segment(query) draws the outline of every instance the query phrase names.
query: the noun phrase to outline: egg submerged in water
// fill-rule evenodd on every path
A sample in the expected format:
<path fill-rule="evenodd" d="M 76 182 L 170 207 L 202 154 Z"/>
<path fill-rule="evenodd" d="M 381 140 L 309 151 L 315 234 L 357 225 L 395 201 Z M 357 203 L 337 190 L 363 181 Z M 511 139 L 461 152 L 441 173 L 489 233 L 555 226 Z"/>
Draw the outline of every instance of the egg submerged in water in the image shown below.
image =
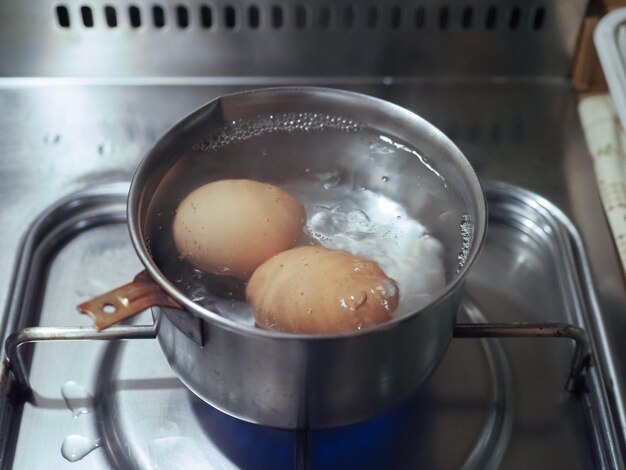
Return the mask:
<path fill-rule="evenodd" d="M 250 278 L 246 290 L 246 297 L 253 309 L 257 327 L 292 333 L 327 334 L 361 330 L 388 321 L 398 304 L 399 292 L 395 281 L 387 276 L 377 263 L 366 258 L 341 250 L 332 250 L 319 246 L 306 246 L 294 248 L 278 254 L 261 265 Z"/>
<path fill-rule="evenodd" d="M 244 280 L 249 278 L 258 266 L 273 256 L 294 246 L 300 237 L 306 218 L 304 207 L 295 197 L 274 185 L 243 179 L 227 179 L 206 184 L 194 190 L 182 200 L 178 207 L 173 223 L 173 238 L 179 254 L 192 265 L 213 274 L 232 276 Z"/>

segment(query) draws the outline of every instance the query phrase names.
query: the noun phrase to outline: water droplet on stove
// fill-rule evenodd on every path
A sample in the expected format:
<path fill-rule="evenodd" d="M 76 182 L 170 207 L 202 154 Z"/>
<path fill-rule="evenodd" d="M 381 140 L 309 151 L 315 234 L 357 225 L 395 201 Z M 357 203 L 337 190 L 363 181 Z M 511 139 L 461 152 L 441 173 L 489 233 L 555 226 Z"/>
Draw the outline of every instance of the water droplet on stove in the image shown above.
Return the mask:
<path fill-rule="evenodd" d="M 381 178 L 383 182 L 387 182 L 389 181 L 389 177 L 387 176 L 382 176 L 382 178 Z"/>
<path fill-rule="evenodd" d="M 75 418 L 82 414 L 88 413 L 93 408 L 93 397 L 83 386 L 72 380 L 71 380 L 62 385 L 61 394 L 65 401 L 66 405 Z"/>
<path fill-rule="evenodd" d="M 100 446 L 100 439 L 92 439 L 81 435 L 73 434 L 65 437 L 61 447 L 61 453 L 64 458 L 70 462 L 75 462 L 81 459 Z"/>

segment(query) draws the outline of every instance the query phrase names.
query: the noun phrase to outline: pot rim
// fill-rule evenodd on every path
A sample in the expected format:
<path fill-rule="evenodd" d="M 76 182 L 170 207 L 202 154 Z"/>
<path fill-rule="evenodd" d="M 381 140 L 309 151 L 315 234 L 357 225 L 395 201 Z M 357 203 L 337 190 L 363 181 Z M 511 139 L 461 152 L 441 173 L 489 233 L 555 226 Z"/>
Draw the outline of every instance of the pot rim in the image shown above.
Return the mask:
<path fill-rule="evenodd" d="M 487 204 L 484 192 L 478 176 L 461 150 L 439 129 L 412 111 L 390 102 L 360 93 L 332 88 L 299 86 L 288 86 L 256 89 L 223 95 L 204 104 L 177 122 L 157 140 L 155 144 L 146 152 L 138 166 L 132 179 L 127 202 L 127 218 L 132 244 L 142 263 L 151 277 L 164 291 L 178 302 L 189 312 L 211 323 L 215 323 L 224 328 L 246 335 L 282 340 L 310 340 L 321 341 L 368 335 L 392 329 L 442 302 L 449 297 L 461 286 L 480 251 L 484 243 L 487 227 Z M 331 334 L 314 334 L 288 333 L 241 325 L 195 303 L 173 285 L 157 266 L 149 253 L 139 218 L 139 208 L 143 195 L 143 186 L 139 180 L 149 170 L 162 142 L 174 138 L 181 128 L 224 100 L 242 97 L 249 94 L 308 94 L 321 95 L 362 103 L 366 102 L 379 110 L 409 122 L 413 125 L 425 129 L 440 146 L 444 146 L 463 172 L 470 192 L 476 204 L 476 213 L 473 221 L 474 239 L 464 265 L 454 278 L 441 289 L 434 300 L 420 309 L 398 318 L 392 318 L 388 321 L 371 328 L 361 330 Z"/>

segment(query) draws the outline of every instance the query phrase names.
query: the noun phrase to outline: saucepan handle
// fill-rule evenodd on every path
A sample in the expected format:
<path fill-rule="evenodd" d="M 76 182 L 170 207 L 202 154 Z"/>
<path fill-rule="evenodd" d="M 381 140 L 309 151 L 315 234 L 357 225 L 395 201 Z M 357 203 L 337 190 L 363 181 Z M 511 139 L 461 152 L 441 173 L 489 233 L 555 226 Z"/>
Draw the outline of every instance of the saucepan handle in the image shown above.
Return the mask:
<path fill-rule="evenodd" d="M 89 316 L 93 320 L 95 329 L 102 330 L 133 316 L 148 308 L 155 306 L 162 306 L 178 308 L 183 308 L 156 284 L 145 270 L 136 275 L 132 282 L 112 290 L 81 304 L 77 307 L 80 312 Z"/>

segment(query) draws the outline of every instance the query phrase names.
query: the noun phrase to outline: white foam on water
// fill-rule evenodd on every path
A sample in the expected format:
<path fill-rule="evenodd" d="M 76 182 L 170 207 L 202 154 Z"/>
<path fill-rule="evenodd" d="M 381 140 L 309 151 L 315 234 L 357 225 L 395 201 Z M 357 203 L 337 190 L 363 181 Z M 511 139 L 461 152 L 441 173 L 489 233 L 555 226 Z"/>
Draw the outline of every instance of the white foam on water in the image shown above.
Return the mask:
<path fill-rule="evenodd" d="M 327 248 L 344 250 L 376 261 L 389 277 L 395 280 L 400 290 L 400 301 L 395 316 L 410 313 L 428 304 L 445 285 L 445 271 L 443 263 L 443 248 L 440 242 L 429 234 L 426 227 L 408 215 L 403 206 L 382 195 L 367 189 L 356 191 L 341 185 L 328 186 L 322 183 L 324 194 L 320 194 L 319 185 L 302 185 L 285 188 L 298 196 L 305 205 L 307 216 L 306 230 L 311 237 Z M 321 177 L 327 180 L 328 174 Z"/>

